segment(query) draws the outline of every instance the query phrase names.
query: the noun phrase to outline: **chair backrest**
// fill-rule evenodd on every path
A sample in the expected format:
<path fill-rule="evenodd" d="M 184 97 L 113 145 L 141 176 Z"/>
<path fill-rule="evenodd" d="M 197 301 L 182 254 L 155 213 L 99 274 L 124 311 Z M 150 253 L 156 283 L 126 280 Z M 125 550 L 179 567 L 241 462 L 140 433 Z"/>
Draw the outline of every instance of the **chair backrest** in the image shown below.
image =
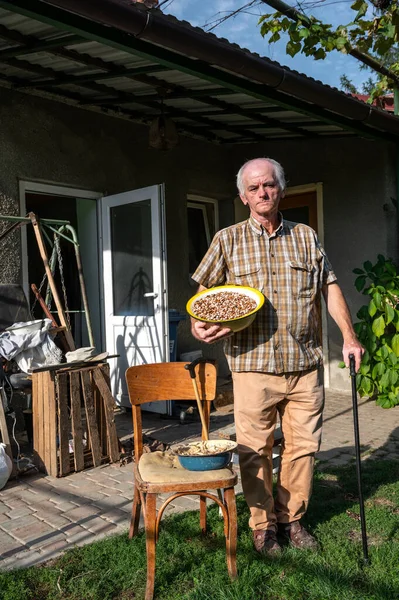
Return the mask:
<path fill-rule="evenodd" d="M 170 400 L 196 400 L 193 382 L 188 371 L 184 366 L 191 363 L 178 362 L 135 365 L 126 370 L 126 379 L 130 401 L 132 405 L 133 426 L 134 432 L 135 462 L 139 460 L 143 450 L 142 441 L 142 430 L 141 407 L 142 403 Z M 206 422 L 209 429 L 210 403 L 216 396 L 217 367 L 212 361 L 196 365 L 195 370 L 197 386 L 200 400 L 203 401 L 203 410 Z M 202 436 L 204 440 L 204 430 Z"/>

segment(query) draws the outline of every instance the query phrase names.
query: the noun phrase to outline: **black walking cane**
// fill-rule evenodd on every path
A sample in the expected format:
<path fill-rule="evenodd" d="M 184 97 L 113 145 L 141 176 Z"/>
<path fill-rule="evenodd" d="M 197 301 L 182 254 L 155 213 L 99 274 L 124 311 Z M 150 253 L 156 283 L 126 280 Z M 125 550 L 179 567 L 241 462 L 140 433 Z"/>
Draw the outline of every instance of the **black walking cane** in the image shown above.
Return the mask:
<path fill-rule="evenodd" d="M 360 511 L 360 517 L 362 537 L 363 553 L 363 559 L 365 564 L 368 564 L 369 560 L 368 555 L 368 551 L 364 505 L 362 490 L 361 473 L 360 446 L 359 428 L 357 399 L 356 378 L 355 358 L 353 354 L 350 354 L 349 357 L 351 382 L 352 384 L 352 400 L 353 406 L 354 428 L 356 459 L 356 465 Z"/>

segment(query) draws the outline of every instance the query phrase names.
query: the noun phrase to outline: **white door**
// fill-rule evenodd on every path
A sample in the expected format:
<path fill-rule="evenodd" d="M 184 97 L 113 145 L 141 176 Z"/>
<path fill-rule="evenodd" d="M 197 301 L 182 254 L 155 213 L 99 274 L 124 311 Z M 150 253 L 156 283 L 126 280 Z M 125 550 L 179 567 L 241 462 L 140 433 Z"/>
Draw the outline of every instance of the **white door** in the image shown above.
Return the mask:
<path fill-rule="evenodd" d="M 102 198 L 101 202 L 103 243 L 104 314 L 105 318 L 106 349 L 110 355 L 118 354 L 118 358 L 109 360 L 111 371 L 111 384 L 114 396 L 121 406 L 130 406 L 125 379 L 125 372 L 128 366 L 169 361 L 168 317 L 167 304 L 166 263 L 163 186 L 155 185 L 149 187 Z M 144 406 L 149 410 L 165 413 L 169 412 L 169 403 L 159 402 Z"/>

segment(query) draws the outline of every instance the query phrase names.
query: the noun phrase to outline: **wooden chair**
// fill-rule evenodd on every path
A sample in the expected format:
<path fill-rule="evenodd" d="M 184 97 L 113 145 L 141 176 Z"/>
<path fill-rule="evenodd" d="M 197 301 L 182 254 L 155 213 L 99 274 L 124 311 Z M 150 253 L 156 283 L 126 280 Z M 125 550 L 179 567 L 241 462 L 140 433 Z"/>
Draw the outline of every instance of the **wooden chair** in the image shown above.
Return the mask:
<path fill-rule="evenodd" d="M 200 496 L 200 527 L 204 534 L 206 530 L 206 498 L 211 499 L 219 505 L 224 519 L 224 532 L 226 540 L 226 553 L 228 573 L 233 580 L 237 574 L 236 563 L 237 521 L 235 495 L 234 487 L 237 482 L 237 476 L 228 468 L 211 471 L 189 471 L 181 467 L 176 457 L 170 454 L 161 452 L 143 453 L 141 407 L 143 403 L 164 400 L 196 400 L 193 384 L 184 362 L 174 362 L 134 366 L 127 369 L 126 378 L 132 410 L 134 437 L 134 477 L 135 485 L 129 539 L 137 534 L 141 509 L 143 507 L 146 538 L 147 563 L 147 579 L 145 600 L 152 600 L 154 592 L 156 543 L 158 538 L 160 522 L 165 509 L 169 503 L 178 497 L 188 495 Z M 216 367 L 212 362 L 204 361 L 195 366 L 195 374 L 206 422 L 209 429 L 210 405 L 216 394 Z M 156 505 L 157 494 L 171 493 L 157 511 Z M 209 492 L 209 490 L 217 491 L 219 496 Z"/>

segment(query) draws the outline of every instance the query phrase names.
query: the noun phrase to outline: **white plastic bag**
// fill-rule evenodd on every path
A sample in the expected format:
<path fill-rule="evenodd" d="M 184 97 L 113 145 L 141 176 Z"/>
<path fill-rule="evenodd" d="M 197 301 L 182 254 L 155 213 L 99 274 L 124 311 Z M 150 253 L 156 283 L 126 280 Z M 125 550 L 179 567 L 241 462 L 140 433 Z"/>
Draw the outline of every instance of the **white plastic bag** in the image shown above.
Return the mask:
<path fill-rule="evenodd" d="M 0 491 L 5 486 L 12 472 L 12 462 L 6 452 L 6 446 L 4 443 L 0 443 Z"/>

